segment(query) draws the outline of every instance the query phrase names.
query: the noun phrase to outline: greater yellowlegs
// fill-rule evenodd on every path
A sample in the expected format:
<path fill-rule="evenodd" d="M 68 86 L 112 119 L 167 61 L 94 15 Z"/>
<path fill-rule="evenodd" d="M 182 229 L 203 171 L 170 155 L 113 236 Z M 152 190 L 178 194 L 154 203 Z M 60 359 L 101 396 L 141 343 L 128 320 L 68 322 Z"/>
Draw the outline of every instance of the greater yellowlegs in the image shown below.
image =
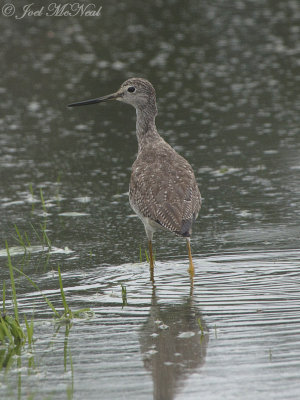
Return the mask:
<path fill-rule="evenodd" d="M 138 152 L 137 157 L 132 167 L 132 171 L 129 190 L 129 201 L 133 210 L 143 222 L 148 240 L 151 276 L 153 277 L 154 263 L 152 248 L 153 233 L 161 228 L 186 238 L 189 258 L 189 272 L 193 277 L 194 269 L 191 251 L 190 238 L 192 231 L 192 225 L 196 218 L 201 207 L 201 197 L 192 168 L 189 163 L 172 148 L 158 133 L 155 124 L 155 118 L 157 114 L 156 97 L 155 90 L 149 81 L 139 78 L 131 78 L 123 83 L 118 91 L 112 94 L 94 99 L 74 103 L 67 105 L 70 107 L 93 104 L 113 100 L 117 100 L 135 106 L 137 116 L 136 125 L 136 131 L 138 143 Z"/>

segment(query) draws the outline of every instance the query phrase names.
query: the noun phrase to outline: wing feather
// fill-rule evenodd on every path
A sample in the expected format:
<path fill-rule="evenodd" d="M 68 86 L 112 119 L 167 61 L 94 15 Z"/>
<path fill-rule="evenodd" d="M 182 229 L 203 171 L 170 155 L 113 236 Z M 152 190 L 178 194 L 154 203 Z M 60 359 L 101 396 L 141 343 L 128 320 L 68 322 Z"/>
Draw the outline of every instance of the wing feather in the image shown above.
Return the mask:
<path fill-rule="evenodd" d="M 133 165 L 129 193 L 131 206 L 138 215 L 151 219 L 170 231 L 183 236 L 189 236 L 191 232 L 191 227 L 199 212 L 201 205 L 201 197 L 191 165 L 160 137 L 159 142 L 150 143 L 142 149 Z"/>

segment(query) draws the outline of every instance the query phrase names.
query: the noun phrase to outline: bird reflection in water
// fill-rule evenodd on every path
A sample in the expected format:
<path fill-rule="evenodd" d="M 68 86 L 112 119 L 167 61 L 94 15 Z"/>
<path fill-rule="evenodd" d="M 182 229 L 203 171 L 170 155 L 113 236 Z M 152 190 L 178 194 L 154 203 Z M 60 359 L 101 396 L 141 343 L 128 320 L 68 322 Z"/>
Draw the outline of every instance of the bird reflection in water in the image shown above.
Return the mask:
<path fill-rule="evenodd" d="M 195 371 L 205 363 L 206 351 L 209 339 L 208 330 L 202 316 L 193 303 L 193 287 L 191 286 L 191 294 L 181 302 L 183 303 L 168 305 L 160 304 L 156 295 L 155 285 L 153 285 L 152 297 L 150 314 L 147 320 L 143 326 L 140 333 L 140 346 L 145 368 L 151 372 L 154 386 L 153 397 L 154 400 L 169 400 L 174 399 L 179 390 L 184 387 L 184 381 L 188 378 L 191 373 Z"/>

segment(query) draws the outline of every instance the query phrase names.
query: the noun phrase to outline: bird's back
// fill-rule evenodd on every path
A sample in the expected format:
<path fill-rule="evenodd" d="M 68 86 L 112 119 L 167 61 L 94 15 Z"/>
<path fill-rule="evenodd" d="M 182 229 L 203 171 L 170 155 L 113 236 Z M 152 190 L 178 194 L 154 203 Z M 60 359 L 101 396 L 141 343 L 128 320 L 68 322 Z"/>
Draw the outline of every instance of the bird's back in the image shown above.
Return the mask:
<path fill-rule="evenodd" d="M 201 197 L 192 168 L 188 162 L 182 157 L 168 144 L 159 136 L 156 140 L 146 143 L 140 150 L 137 158 L 132 167 L 132 171 L 129 194 L 130 203 L 135 212 L 142 218 L 147 218 L 157 223 L 164 228 L 179 235 L 188 237 L 191 233 L 192 224 L 198 215 L 201 205 Z"/>

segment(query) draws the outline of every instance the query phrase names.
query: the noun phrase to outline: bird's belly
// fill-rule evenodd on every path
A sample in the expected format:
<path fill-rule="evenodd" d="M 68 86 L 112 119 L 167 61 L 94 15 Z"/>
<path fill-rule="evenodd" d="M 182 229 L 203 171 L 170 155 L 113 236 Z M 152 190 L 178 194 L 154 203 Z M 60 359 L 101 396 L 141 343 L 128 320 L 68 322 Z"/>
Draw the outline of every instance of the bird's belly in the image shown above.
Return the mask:
<path fill-rule="evenodd" d="M 158 230 L 163 229 L 164 231 L 164 227 L 152 219 L 144 215 L 143 214 L 140 210 L 138 206 L 133 202 L 130 196 L 129 197 L 129 202 L 131 206 L 131 207 L 135 213 L 143 223 L 145 227 L 146 231 L 150 231 L 153 233 L 154 233 Z"/>

